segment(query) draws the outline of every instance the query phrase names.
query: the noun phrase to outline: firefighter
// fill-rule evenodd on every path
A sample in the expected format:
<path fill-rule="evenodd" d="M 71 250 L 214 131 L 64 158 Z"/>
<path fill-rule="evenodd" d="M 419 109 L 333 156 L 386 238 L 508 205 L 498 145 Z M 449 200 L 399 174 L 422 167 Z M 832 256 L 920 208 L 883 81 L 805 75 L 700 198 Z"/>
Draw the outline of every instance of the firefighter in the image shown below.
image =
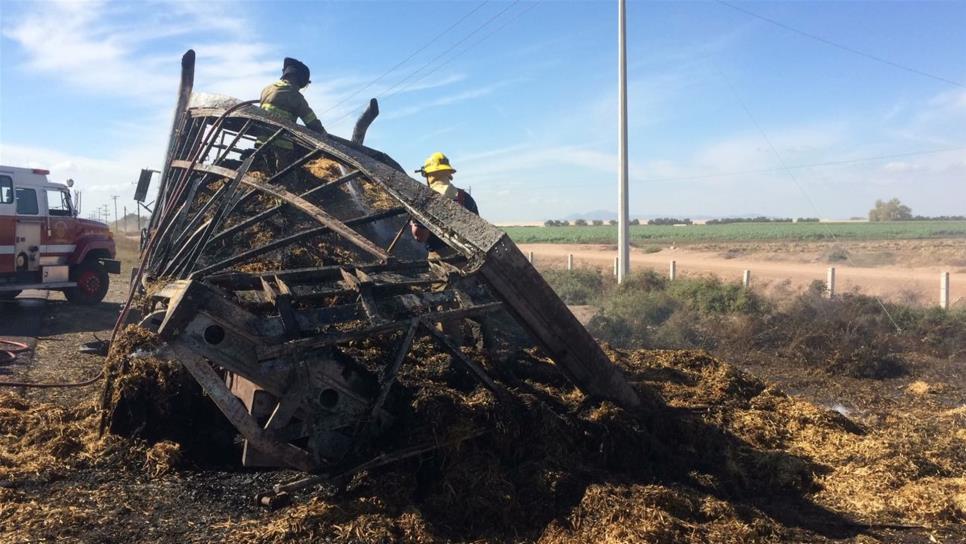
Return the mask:
<path fill-rule="evenodd" d="M 430 188 L 444 197 L 452 199 L 472 213 L 479 215 L 477 204 L 470 194 L 452 184 L 453 175 L 456 171 L 445 154 L 436 151 L 426 159 L 422 168 L 416 171 L 425 177 Z M 443 266 L 437 263 L 443 258 L 452 255 L 453 251 L 445 243 L 423 226 L 413 221 L 411 225 L 411 233 L 416 240 L 424 243 L 427 250 L 431 269 L 439 269 Z M 473 342 L 471 333 L 468 338 L 464 333 L 463 320 L 445 320 L 436 325 L 444 334 L 458 343 L 466 345 Z M 483 330 L 488 327 L 482 319 L 478 323 L 479 333 L 486 348 L 489 343 L 489 335 Z M 434 285 L 433 290 L 438 292 L 446 290 L 450 286 L 447 282 Z M 445 270 L 441 268 L 440 275 L 446 275 Z"/>
<path fill-rule="evenodd" d="M 262 90 L 260 98 L 260 108 L 281 115 L 288 120 L 294 122 L 300 117 L 307 128 L 325 134 L 324 128 L 302 94 L 300 90 L 310 84 L 310 70 L 306 65 L 295 59 L 285 57 L 283 64 L 283 71 L 280 80 L 267 86 Z"/>
<path fill-rule="evenodd" d="M 453 176 L 456 172 L 446 155 L 440 152 L 435 152 L 426 159 L 422 168 L 416 171 L 425 177 L 430 188 L 440 194 L 455 201 L 463 207 L 475 214 L 479 215 L 477 204 L 470 194 L 452 184 Z M 427 229 L 416 222 L 411 222 L 411 231 L 414 238 L 425 244 L 430 260 L 437 260 L 452 253 L 449 247 Z"/>
<path fill-rule="evenodd" d="M 261 91 L 260 100 L 260 108 L 278 115 L 294 123 L 300 118 L 307 128 L 322 134 L 327 134 L 321 122 L 317 117 L 300 91 L 310 84 L 310 70 L 306 65 L 296 59 L 285 57 L 283 64 L 283 69 L 281 79 L 267 86 Z M 292 141 L 284 138 L 277 138 L 273 142 L 274 152 L 277 172 L 293 161 L 292 153 L 294 146 Z"/>

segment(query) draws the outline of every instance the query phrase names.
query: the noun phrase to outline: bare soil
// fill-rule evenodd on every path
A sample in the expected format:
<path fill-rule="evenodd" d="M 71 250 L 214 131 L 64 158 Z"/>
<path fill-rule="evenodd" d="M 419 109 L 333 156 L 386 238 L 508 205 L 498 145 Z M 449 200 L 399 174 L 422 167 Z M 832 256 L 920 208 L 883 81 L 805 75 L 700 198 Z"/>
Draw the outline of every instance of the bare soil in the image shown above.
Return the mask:
<path fill-rule="evenodd" d="M 815 281 L 825 281 L 828 266 L 835 266 L 838 291 L 858 290 L 864 293 L 903 303 L 936 304 L 939 298 L 940 272 L 950 272 L 950 301 L 952 305 L 966 304 L 966 240 L 949 240 L 822 243 L 788 243 L 703 244 L 675 247 L 631 248 L 631 268 L 650 268 L 666 274 L 671 260 L 675 261 L 678 275 L 715 275 L 727 281 L 741 281 L 743 270 L 751 270 L 752 285 L 765 290 L 785 290 L 800 291 Z M 590 266 L 612 271 L 616 250 L 615 246 L 587 244 L 521 244 L 520 249 L 525 252 L 532 251 L 536 267 L 559 268 L 566 266 L 568 253 L 574 255 L 574 267 Z"/>
<path fill-rule="evenodd" d="M 331 495 L 325 489 L 296 495 L 294 505 L 275 512 L 254 506 L 253 494 L 299 475 L 290 471 L 242 470 L 229 461 L 182 459 L 178 444 L 97 436 L 99 386 L 64 389 L 0 389 L 0 542 L 387 542 L 391 541 L 690 542 L 756 542 L 945 543 L 966 542 L 966 410 L 966 380 L 961 361 L 915 358 L 908 375 L 884 381 L 837 377 L 767 360 L 745 362 L 747 373 L 699 352 L 609 351 L 639 387 L 660 391 L 670 410 L 644 419 L 634 418 L 611 405 L 582 397 L 536 355 L 520 359 L 525 369 L 512 385 L 529 416 L 509 417 L 476 390 L 438 395 L 447 386 L 445 366 L 435 357 L 415 362 L 409 379 L 435 383 L 418 408 L 441 417 L 459 414 L 493 424 L 493 434 L 464 446 L 360 476 L 344 494 Z M 104 360 L 76 353 L 80 342 L 107 336 L 127 291 L 122 281 L 115 281 L 105 303 L 89 308 L 67 305 L 60 294 L 26 293 L 15 303 L 0 304 L 0 337 L 21 336 L 37 348 L 0 369 L 0 381 L 78 381 L 100 372 Z M 606 247 L 580 254 L 588 263 L 609 261 Z M 539 259 L 566 257 L 567 246 L 560 254 L 534 249 Z M 687 259 L 676 259 L 687 274 Z"/>

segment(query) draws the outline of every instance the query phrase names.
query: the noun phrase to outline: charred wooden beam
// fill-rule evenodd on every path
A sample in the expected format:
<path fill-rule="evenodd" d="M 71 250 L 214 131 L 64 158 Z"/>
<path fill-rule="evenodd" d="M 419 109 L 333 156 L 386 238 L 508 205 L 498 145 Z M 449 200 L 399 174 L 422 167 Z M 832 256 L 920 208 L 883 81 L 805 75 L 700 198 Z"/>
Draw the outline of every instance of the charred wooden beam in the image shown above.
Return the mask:
<path fill-rule="evenodd" d="M 354 128 L 351 140 L 353 143 L 362 144 L 365 138 L 366 132 L 371 124 L 379 114 L 379 108 L 377 98 L 371 98 L 366 110 L 362 114 L 357 121 Z"/>

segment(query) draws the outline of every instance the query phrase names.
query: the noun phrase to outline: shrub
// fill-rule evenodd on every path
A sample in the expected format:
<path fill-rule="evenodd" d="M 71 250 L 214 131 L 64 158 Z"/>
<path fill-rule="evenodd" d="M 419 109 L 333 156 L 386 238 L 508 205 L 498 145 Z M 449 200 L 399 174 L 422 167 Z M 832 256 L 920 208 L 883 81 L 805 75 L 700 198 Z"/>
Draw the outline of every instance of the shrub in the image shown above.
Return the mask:
<path fill-rule="evenodd" d="M 669 284 L 668 289 L 670 294 L 686 303 L 690 308 L 705 314 L 729 314 L 738 313 L 749 314 L 761 312 L 767 309 L 764 300 L 753 292 L 736 283 L 724 283 L 716 278 L 701 278 L 699 279 L 686 279 L 678 280 Z"/>
<path fill-rule="evenodd" d="M 587 221 L 584 219 L 577 219 L 572 223 L 576 226 L 587 226 Z"/>
<path fill-rule="evenodd" d="M 603 277 L 599 269 L 554 270 L 543 271 L 543 277 L 565 303 L 573 305 L 582 305 L 598 303 L 605 289 Z"/>

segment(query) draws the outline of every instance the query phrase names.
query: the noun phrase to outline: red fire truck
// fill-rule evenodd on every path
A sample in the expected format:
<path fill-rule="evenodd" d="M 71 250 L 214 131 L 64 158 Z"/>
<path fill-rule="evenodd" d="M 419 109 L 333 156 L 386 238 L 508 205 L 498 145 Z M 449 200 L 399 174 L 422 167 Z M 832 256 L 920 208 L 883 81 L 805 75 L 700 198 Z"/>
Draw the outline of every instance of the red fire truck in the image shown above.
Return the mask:
<path fill-rule="evenodd" d="M 68 188 L 74 183 L 63 184 L 47 181 L 48 170 L 0 166 L 0 300 L 12 299 L 25 289 L 62 290 L 71 303 L 92 304 L 100 302 L 106 294 L 109 286 L 109 273 L 120 274 L 120 262 L 115 259 L 115 244 L 108 226 L 102 223 L 78 218 Z"/>

